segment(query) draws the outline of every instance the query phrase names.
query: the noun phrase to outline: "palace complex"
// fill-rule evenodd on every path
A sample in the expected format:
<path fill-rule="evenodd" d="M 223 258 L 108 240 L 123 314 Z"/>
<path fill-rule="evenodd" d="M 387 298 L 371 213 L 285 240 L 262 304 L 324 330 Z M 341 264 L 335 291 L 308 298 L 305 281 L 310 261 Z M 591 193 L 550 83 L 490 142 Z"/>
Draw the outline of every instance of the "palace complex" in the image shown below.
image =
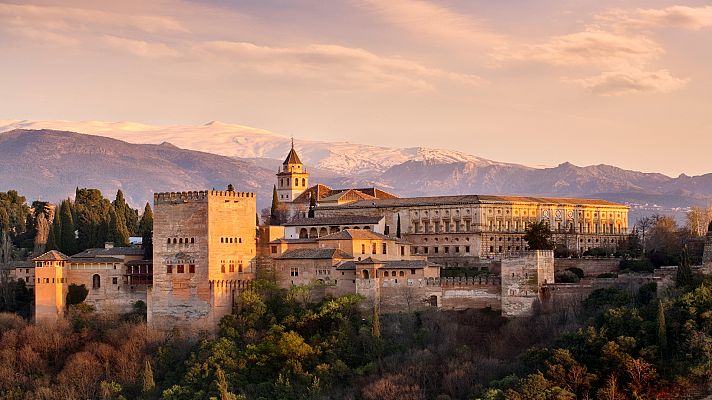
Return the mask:
<path fill-rule="evenodd" d="M 376 188 L 333 189 L 320 184 L 309 186 L 309 175 L 293 146 L 277 174 L 276 190 L 278 203 L 287 211 L 287 221 L 279 225 L 256 226 L 256 195 L 232 190 L 159 193 L 154 195 L 153 260 L 144 259 L 140 248 L 116 248 L 92 249 L 69 257 L 53 250 L 34 259 L 34 273 L 30 279 L 29 268 L 22 271 L 36 288 L 36 318 L 56 318 L 63 313 L 69 284 L 83 284 L 90 290 L 86 302 L 101 310 L 125 310 L 138 300 L 146 302 L 149 323 L 162 328 L 183 325 L 213 329 L 221 317 L 231 312 L 237 295 L 259 276 L 274 280 L 279 287 L 306 285 L 314 297 L 356 293 L 365 296 L 367 305 L 377 305 L 385 312 L 432 307 L 447 309 L 490 308 L 510 317 L 530 312 L 537 302 L 541 302 L 554 281 L 555 268 L 553 250 L 530 251 L 524 238 L 526 228 L 534 222 L 547 221 L 556 245 L 578 255 L 595 248 L 615 250 L 629 232 L 628 206 L 601 200 L 509 196 L 467 195 L 403 198 Z M 459 277 L 443 273 L 452 267 L 478 272 Z M 712 235 L 705 256 L 712 263 Z"/>

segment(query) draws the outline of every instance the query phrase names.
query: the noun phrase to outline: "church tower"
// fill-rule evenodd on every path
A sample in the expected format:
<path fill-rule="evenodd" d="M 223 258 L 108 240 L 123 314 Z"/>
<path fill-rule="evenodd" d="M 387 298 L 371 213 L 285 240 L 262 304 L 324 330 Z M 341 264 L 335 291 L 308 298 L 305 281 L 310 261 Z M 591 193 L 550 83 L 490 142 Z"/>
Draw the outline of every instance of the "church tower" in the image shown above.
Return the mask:
<path fill-rule="evenodd" d="M 290 151 L 277 174 L 277 187 L 278 201 L 281 203 L 290 203 L 308 188 L 308 181 L 309 175 L 306 171 L 294 148 L 294 142 L 292 138 L 292 146 Z"/>

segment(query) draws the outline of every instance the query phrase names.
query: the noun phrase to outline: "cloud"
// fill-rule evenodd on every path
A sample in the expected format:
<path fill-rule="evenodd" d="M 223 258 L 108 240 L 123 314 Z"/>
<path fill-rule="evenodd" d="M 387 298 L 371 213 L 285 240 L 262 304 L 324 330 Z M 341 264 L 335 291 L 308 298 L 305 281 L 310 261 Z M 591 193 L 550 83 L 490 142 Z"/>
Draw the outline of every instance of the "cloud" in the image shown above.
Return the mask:
<path fill-rule="evenodd" d="M 656 71 L 644 71 L 637 69 L 629 69 L 627 70 L 604 72 L 597 76 L 583 79 L 569 80 L 571 82 L 582 86 L 595 94 L 606 96 L 616 96 L 634 93 L 650 92 L 655 93 L 665 93 L 677 90 L 683 87 L 689 80 L 675 77 L 667 70 L 664 69 Z"/>
<path fill-rule="evenodd" d="M 388 22 L 403 30 L 409 31 L 416 35 L 424 35 L 437 40 L 441 46 L 452 43 L 458 46 L 464 45 L 468 47 L 480 45 L 491 46 L 502 45 L 504 41 L 503 37 L 487 28 L 484 24 L 473 17 L 460 14 L 445 7 L 421 0 L 390 0 L 386 1 L 374 0 L 357 0 L 355 4 L 377 15 Z"/>
<path fill-rule="evenodd" d="M 92 27 L 134 29 L 148 33 L 167 32 L 188 32 L 187 28 L 171 17 L 152 15 L 136 15 L 117 13 L 92 9 L 52 6 L 43 6 L 19 4 L 0 4 L 0 21 L 13 26 L 41 26 L 45 29 L 55 31 L 84 31 Z"/>
<path fill-rule="evenodd" d="M 178 56 L 180 53 L 176 50 L 163 43 L 157 42 L 150 42 L 109 35 L 103 36 L 103 42 L 107 45 L 120 50 L 142 57 L 152 58 L 171 57 Z"/>
<path fill-rule="evenodd" d="M 678 28 L 692 30 L 700 30 L 704 28 L 712 27 L 712 6 L 698 7 L 681 6 L 678 5 L 660 9 L 643 9 L 639 8 L 634 10 L 615 9 L 599 15 L 594 19 L 600 24 L 607 25 L 612 27 L 617 30 L 633 30 L 667 28 Z"/>
<path fill-rule="evenodd" d="M 624 36 L 600 30 L 588 30 L 580 32 L 553 37 L 541 44 L 529 45 L 500 52 L 495 55 L 499 60 L 507 60 L 534 61 L 558 66 L 575 65 L 611 66 L 620 65 L 637 65 L 646 63 L 656 58 L 664 52 L 660 46 L 651 40 L 643 36 Z"/>
<path fill-rule="evenodd" d="M 286 76 L 303 79 L 313 79 L 339 86 L 363 86 L 371 88 L 380 88 L 394 86 L 404 86 L 419 90 L 430 90 L 436 81 L 447 81 L 458 84 L 477 86 L 483 82 L 478 76 L 452 72 L 424 66 L 416 62 L 398 57 L 383 57 L 362 49 L 336 45 L 316 44 L 298 47 L 279 47 L 261 46 L 247 42 L 215 41 L 199 44 L 196 50 L 256 73 Z"/>

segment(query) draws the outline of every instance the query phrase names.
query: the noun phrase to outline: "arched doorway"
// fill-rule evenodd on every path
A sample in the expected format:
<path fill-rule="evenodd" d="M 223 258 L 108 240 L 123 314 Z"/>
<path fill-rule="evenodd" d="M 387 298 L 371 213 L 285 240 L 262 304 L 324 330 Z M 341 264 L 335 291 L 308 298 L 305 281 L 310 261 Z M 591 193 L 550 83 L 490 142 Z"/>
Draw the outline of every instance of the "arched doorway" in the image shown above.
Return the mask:
<path fill-rule="evenodd" d="M 369 276 L 369 272 L 368 270 L 364 270 L 362 271 L 363 279 L 370 279 Z"/>
<path fill-rule="evenodd" d="M 317 230 L 316 228 L 311 228 L 309 231 L 309 238 L 316 238 L 318 237 Z"/>
<path fill-rule="evenodd" d="M 304 239 L 308 238 L 308 232 L 306 228 L 301 228 L 299 233 L 299 237 L 300 239 Z"/>
<path fill-rule="evenodd" d="M 328 233 L 327 228 L 323 227 L 321 228 L 320 229 L 319 234 L 320 238 L 322 236 L 326 236 Z"/>
<path fill-rule="evenodd" d="M 99 289 L 101 284 L 100 279 L 100 275 L 96 274 L 94 274 L 92 278 L 92 288 L 95 289 Z"/>

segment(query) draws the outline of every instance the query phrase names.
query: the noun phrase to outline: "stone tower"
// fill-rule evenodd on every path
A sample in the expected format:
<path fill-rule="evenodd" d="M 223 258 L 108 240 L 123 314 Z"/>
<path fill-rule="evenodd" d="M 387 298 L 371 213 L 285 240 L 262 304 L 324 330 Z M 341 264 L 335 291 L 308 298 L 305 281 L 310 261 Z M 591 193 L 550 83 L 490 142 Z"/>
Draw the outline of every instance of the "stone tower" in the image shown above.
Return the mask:
<path fill-rule="evenodd" d="M 294 143 L 292 139 L 292 146 L 286 158 L 277 174 L 277 189 L 278 199 L 280 203 L 287 203 L 291 202 L 301 194 L 308 188 L 309 181 L 309 175 L 306 171 L 294 148 Z"/>
<path fill-rule="evenodd" d="M 254 193 L 212 190 L 208 191 L 154 194 L 153 285 L 147 296 L 148 302 L 148 323 L 157 328 L 166 329 L 178 326 L 215 330 L 221 317 L 231 312 L 235 297 L 255 278 L 256 232 L 255 220 L 256 206 Z"/>
<path fill-rule="evenodd" d="M 54 321 L 63 316 L 66 304 L 67 287 L 67 262 L 70 258 L 62 253 L 55 250 L 51 250 L 32 260 L 35 267 L 35 320 L 50 320 Z"/>

